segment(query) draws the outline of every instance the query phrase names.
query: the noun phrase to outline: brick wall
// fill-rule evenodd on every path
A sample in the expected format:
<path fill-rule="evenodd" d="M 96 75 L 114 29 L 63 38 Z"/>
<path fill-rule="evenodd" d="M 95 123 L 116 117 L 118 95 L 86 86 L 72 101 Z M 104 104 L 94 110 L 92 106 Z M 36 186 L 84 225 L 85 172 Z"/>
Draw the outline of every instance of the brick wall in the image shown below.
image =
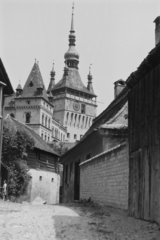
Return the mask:
<path fill-rule="evenodd" d="M 129 168 L 128 151 L 128 147 L 125 142 L 110 150 L 106 153 L 96 157 L 90 161 L 83 163 L 80 167 L 80 199 L 88 199 L 90 196 L 94 202 L 101 203 L 106 205 L 123 209 L 128 209 L 128 184 Z"/>

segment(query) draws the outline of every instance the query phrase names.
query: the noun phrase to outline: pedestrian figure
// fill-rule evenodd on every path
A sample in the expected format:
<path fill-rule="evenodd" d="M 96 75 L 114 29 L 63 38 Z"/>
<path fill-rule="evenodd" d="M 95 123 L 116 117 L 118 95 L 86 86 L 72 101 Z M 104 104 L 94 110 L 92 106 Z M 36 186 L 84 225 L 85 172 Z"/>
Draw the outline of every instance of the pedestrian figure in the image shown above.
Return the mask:
<path fill-rule="evenodd" d="M 7 200 L 7 185 L 6 180 L 4 180 L 3 189 L 3 201 Z"/>

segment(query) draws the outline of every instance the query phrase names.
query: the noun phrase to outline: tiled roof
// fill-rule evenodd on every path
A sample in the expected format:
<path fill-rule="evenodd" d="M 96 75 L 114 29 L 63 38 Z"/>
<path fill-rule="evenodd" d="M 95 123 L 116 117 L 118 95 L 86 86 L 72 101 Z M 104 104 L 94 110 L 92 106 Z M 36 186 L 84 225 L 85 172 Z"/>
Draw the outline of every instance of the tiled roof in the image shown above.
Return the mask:
<path fill-rule="evenodd" d="M 131 73 L 131 74 L 126 81 L 127 86 L 130 88 L 131 88 L 135 85 L 150 71 L 159 64 L 160 64 L 160 43 L 158 44 L 157 44 L 155 48 L 151 50 L 146 58 L 144 59 L 135 72 Z"/>
<path fill-rule="evenodd" d="M 26 82 L 23 89 L 22 95 L 19 97 L 32 97 L 41 96 L 45 98 L 47 101 L 48 99 L 47 94 L 43 80 L 41 74 L 39 67 L 39 65 L 35 62 L 32 69 Z M 42 95 L 39 95 L 37 89 L 41 84 L 43 87 L 43 91 Z"/>
<path fill-rule="evenodd" d="M 14 92 L 14 91 L 9 78 L 6 71 L 2 61 L 0 57 L 0 81 L 4 83 L 5 85 L 6 83 L 6 85 L 3 90 L 3 93 L 6 94 L 13 94 Z"/>
<path fill-rule="evenodd" d="M 61 88 L 66 87 L 89 94 L 93 96 L 97 96 L 94 94 L 90 93 L 88 89 L 84 85 L 82 81 L 78 70 L 74 68 L 69 68 L 68 76 L 65 76 L 63 75 L 62 79 L 55 85 L 52 91 L 56 90 Z"/>
<path fill-rule="evenodd" d="M 20 129 L 25 131 L 34 139 L 35 143 L 35 148 L 42 150 L 46 152 L 52 153 L 53 154 L 59 156 L 55 151 L 51 149 L 45 141 L 32 129 L 24 124 L 13 118 L 8 114 L 7 115 L 4 120 L 4 124 L 10 126 L 8 125 L 13 126 L 17 129 Z"/>

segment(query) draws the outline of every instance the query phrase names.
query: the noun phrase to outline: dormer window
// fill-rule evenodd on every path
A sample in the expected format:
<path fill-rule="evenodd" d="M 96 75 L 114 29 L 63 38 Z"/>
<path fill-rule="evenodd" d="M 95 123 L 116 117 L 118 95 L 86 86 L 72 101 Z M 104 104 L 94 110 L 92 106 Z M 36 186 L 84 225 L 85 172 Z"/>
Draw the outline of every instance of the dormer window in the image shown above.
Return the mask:
<path fill-rule="evenodd" d="M 31 81 L 30 80 L 29 87 L 33 87 L 33 82 Z"/>
<path fill-rule="evenodd" d="M 30 111 L 29 113 L 28 111 L 26 114 L 26 119 L 25 123 L 30 123 L 31 115 Z"/>

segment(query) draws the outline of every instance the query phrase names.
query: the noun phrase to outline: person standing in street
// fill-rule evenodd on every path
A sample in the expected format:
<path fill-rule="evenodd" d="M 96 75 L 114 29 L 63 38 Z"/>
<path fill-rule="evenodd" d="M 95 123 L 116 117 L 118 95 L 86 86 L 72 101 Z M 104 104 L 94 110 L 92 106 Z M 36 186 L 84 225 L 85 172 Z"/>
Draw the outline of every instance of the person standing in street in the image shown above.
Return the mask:
<path fill-rule="evenodd" d="M 3 201 L 7 200 L 7 185 L 6 180 L 4 180 L 3 189 Z"/>

